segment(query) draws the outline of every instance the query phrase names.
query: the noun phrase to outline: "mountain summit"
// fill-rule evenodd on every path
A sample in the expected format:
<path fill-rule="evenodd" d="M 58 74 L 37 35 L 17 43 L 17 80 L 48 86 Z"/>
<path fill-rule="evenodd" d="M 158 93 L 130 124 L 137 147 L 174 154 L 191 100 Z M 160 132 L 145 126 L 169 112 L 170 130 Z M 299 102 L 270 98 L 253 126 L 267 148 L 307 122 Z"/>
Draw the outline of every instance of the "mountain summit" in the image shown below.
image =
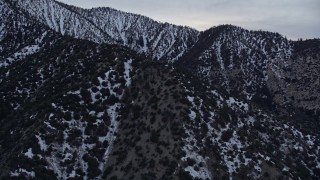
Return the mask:
<path fill-rule="evenodd" d="M 123 12 L 109 8 L 82 9 L 51 0 L 0 0 L 0 179 L 135 179 L 139 180 L 180 179 L 320 179 L 320 149 L 319 82 L 320 40 L 291 41 L 277 33 L 261 31 L 251 31 L 231 25 L 222 25 L 200 32 L 190 28 L 160 23 L 143 16 Z"/>

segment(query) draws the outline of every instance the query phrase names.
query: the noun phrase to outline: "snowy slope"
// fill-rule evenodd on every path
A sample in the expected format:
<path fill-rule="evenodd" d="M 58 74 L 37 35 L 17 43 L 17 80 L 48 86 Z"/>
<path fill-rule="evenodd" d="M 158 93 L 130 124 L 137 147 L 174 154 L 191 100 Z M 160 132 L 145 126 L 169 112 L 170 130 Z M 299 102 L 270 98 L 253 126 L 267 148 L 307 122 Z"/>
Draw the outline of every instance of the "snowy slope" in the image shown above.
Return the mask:
<path fill-rule="evenodd" d="M 80 15 L 66 8 L 53 0 L 13 0 L 14 5 L 22 9 L 27 12 L 27 13 L 38 21 L 46 25 L 51 29 L 62 34 L 63 35 L 67 35 L 72 36 L 76 38 L 85 39 L 100 43 L 112 43 L 112 39 L 100 29 Z"/>
<path fill-rule="evenodd" d="M 196 30 L 187 27 L 183 27 L 165 23 L 160 23 L 143 16 L 123 12 L 110 8 L 105 8 L 83 9 L 75 8 L 77 11 L 96 25 L 118 42 L 127 46 L 139 52 L 143 52 L 158 60 L 163 59 L 173 61 L 180 57 L 196 42 L 198 33 Z"/>
<path fill-rule="evenodd" d="M 2 154 L 9 149 L 14 151 L 16 144 L 28 146 L 28 151 L 16 156 L 27 164 L 23 163 L 10 170 L 7 175 L 11 178 L 18 177 L 47 179 L 49 177 L 55 177 L 59 179 L 65 179 L 80 176 L 84 179 L 92 179 L 101 175 L 112 150 L 119 124 L 119 111 L 122 106 L 120 102 L 124 95 L 125 89 L 131 85 L 132 62 L 137 60 L 129 50 L 118 47 L 108 46 L 100 46 L 89 41 L 83 41 L 68 39 L 59 39 L 53 46 L 47 47 L 41 52 L 37 52 L 31 56 L 26 57 L 27 64 L 22 61 L 16 61 L 14 66 L 5 67 L 11 72 L 7 74 L 0 70 L 0 78 L 5 80 L 1 84 L 0 91 L 1 98 L 0 107 L 6 107 L 8 102 L 15 106 L 8 111 L 15 112 L 21 112 L 25 110 L 29 115 L 19 117 L 8 121 L 7 126 L 2 129 L 0 150 Z M 6 169 L 15 162 L 11 161 L 10 165 L 1 164 L 1 169 Z M 39 164 L 30 168 L 29 162 Z M 24 128 L 28 132 L 20 137 Z M 11 138 L 17 138 L 18 143 L 14 142 Z M 6 117 L 1 117 L 0 123 L 4 125 L 2 120 Z M 29 129 L 28 123 L 31 123 L 33 128 Z M 44 98 L 49 101 L 42 104 Z M 1 171 L 0 176 L 4 175 L 5 171 Z M 1 156 L 2 161 L 8 157 Z M 33 108 L 39 109 L 33 112 Z M 12 123 L 17 125 L 13 128 Z M 37 113 L 43 110 L 44 113 Z"/>
<path fill-rule="evenodd" d="M 262 103 L 267 106 L 271 107 L 274 102 L 282 106 L 289 105 L 313 111 L 317 111 L 320 100 L 317 92 L 319 85 L 319 79 L 317 74 L 319 58 L 319 39 L 298 42 L 290 41 L 281 35 L 277 33 L 262 31 L 251 31 L 238 27 L 230 25 L 224 25 L 215 27 L 201 33 L 197 42 L 178 62 L 179 66 L 185 67 L 194 73 L 199 77 L 206 80 L 212 85 L 224 89 L 240 98 L 245 98 L 252 101 Z"/>
<path fill-rule="evenodd" d="M 202 33 L 199 40 L 192 49 L 181 58 L 181 64 L 189 68 L 203 78 L 208 79 L 211 84 L 218 84 L 223 86 L 227 91 L 236 93 L 242 96 L 247 96 L 247 99 L 251 99 L 254 94 L 259 90 L 265 86 L 269 76 L 274 75 L 279 79 L 283 76 L 283 68 L 287 66 L 289 58 L 291 57 L 293 45 L 287 39 L 276 33 L 260 31 L 250 31 L 237 27 L 229 25 L 220 26 L 212 28 Z"/>
<path fill-rule="evenodd" d="M 16 6 L 28 12 L 32 17 L 51 28 L 51 29 L 64 35 L 68 35 L 77 38 L 84 39 L 100 43 L 118 44 L 127 46 L 141 53 L 145 53 L 153 58 L 157 60 L 162 59 L 170 61 L 175 61 L 196 42 L 198 33 L 196 30 L 190 28 L 172 25 L 167 23 L 160 23 L 143 16 L 123 12 L 108 8 L 97 8 L 88 10 L 66 5 L 52 0 L 38 0 L 34 1 L 30 0 L 15 0 Z"/>
<path fill-rule="evenodd" d="M 95 44 L 89 41 L 62 38 L 54 45 L 25 59 L 28 63 L 18 60 L 14 66 L 8 66 L 10 74 L 0 71 L 0 77 L 6 81 L 0 82 L 1 106 L 6 105 L 6 101 L 20 105 L 17 109 L 1 120 L 0 143 L 0 176 L 5 178 L 66 179 L 70 178 L 89 179 L 110 179 L 114 177 L 121 179 L 131 178 L 139 180 L 144 178 L 157 179 L 190 179 L 194 178 L 211 179 L 258 179 L 269 175 L 272 179 L 282 177 L 288 179 L 296 177 L 311 179 L 319 177 L 320 164 L 319 157 L 320 144 L 317 131 L 301 128 L 300 124 L 294 122 L 295 115 L 299 117 L 300 113 L 292 113 L 288 115 L 281 115 L 262 107 L 256 107 L 253 102 L 245 98 L 237 98 L 237 94 L 229 93 L 220 88 L 209 86 L 207 81 L 181 71 L 172 66 L 145 59 L 131 51 L 122 47 Z"/>
<path fill-rule="evenodd" d="M 23 60 L 27 56 L 39 51 L 46 45 L 53 43 L 60 37 L 52 31 L 41 24 L 31 19 L 24 13 L 18 8 L 7 2 L 8 1 L 0 0 L 0 15 L 1 13 L 0 22 L 0 68 L 5 67 L 11 64 L 17 60 Z"/>

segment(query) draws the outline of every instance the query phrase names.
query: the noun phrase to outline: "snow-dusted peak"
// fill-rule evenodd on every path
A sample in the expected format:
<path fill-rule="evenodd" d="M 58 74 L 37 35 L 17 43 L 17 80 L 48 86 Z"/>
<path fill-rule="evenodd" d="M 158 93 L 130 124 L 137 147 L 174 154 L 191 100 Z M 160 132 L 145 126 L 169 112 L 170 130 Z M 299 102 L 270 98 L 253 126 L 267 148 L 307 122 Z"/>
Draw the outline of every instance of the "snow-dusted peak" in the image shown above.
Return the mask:
<path fill-rule="evenodd" d="M 157 60 L 162 59 L 172 61 L 176 60 L 196 42 L 199 32 L 193 29 L 186 27 L 178 26 L 166 23 L 161 23 L 144 16 L 124 12 L 110 8 L 103 7 L 105 8 L 82 9 L 78 8 L 73 9 L 85 17 L 105 32 L 117 42 L 127 46 L 141 53 L 145 53 L 153 58 Z"/>
<path fill-rule="evenodd" d="M 104 43 L 124 45 L 141 53 L 144 53 L 156 60 L 161 60 L 175 61 L 193 45 L 197 40 L 199 32 L 193 29 L 187 27 L 177 26 L 166 23 L 160 23 L 143 16 L 133 14 L 120 11 L 110 8 L 104 8 L 82 9 L 77 7 L 71 6 L 52 0 L 15 0 L 16 6 L 17 6 L 27 12 L 37 20 L 51 28 L 51 29 L 64 35 L 68 35 L 80 39 L 85 39 L 99 43 Z"/>
<path fill-rule="evenodd" d="M 283 68 L 287 66 L 289 58 L 291 57 L 292 51 L 292 45 L 289 40 L 277 33 L 274 33 L 262 31 L 251 31 L 230 25 L 225 25 L 221 26 L 215 27 L 201 33 L 199 40 L 189 52 L 181 59 L 181 63 L 189 68 L 201 77 L 209 80 L 210 84 L 220 84 L 228 91 L 247 96 L 249 100 L 258 90 L 264 87 L 269 76 L 274 75 L 280 80 L 283 75 Z"/>

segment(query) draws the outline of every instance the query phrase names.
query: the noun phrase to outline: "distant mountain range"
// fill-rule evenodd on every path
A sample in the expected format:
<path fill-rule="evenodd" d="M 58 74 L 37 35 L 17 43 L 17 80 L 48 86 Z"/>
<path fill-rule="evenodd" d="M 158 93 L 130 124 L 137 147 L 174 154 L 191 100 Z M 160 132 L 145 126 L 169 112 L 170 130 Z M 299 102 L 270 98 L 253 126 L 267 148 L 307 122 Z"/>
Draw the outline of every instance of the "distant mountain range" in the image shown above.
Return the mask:
<path fill-rule="evenodd" d="M 320 39 L 292 41 L 277 33 L 262 31 L 251 31 L 231 25 L 222 25 L 200 32 L 191 28 L 157 22 L 149 18 L 108 8 L 83 9 L 51 0 L 0 0 L 0 179 L 135 179 L 139 180 L 172 179 L 320 179 L 320 106 Z"/>

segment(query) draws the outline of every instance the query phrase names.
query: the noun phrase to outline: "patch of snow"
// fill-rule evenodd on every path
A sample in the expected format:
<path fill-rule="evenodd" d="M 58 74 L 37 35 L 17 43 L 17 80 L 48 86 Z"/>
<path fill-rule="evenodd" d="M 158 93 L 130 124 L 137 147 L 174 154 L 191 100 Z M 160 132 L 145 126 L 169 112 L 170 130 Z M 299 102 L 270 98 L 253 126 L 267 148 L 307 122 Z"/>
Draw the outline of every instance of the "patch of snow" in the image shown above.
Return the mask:
<path fill-rule="evenodd" d="M 96 114 L 97 119 L 98 118 L 101 118 L 104 114 L 104 112 L 100 112 Z"/>
<path fill-rule="evenodd" d="M 41 43 L 45 37 L 48 33 L 46 30 L 41 36 L 42 37 L 37 38 L 36 41 L 37 43 Z"/>
<path fill-rule="evenodd" d="M 44 141 L 40 136 L 41 135 L 36 135 L 36 137 L 38 140 L 38 144 L 40 145 L 40 149 L 44 151 L 47 151 L 48 147 L 49 146 L 45 143 L 45 139 Z"/>
<path fill-rule="evenodd" d="M 188 100 L 192 103 L 194 103 L 194 97 L 188 96 L 187 95 Z"/>
<path fill-rule="evenodd" d="M 108 134 L 104 137 L 99 137 L 99 141 L 103 142 L 104 140 L 108 141 L 109 145 L 104 155 L 104 159 L 107 160 L 109 160 L 108 159 L 113 147 L 113 143 L 116 138 L 116 134 L 118 130 L 119 123 L 116 119 L 118 115 L 117 111 L 115 110 L 121 106 L 120 103 L 116 103 L 107 110 L 108 114 L 111 119 L 110 118 L 111 123 L 110 125 Z M 99 168 L 102 170 L 103 170 L 103 168 L 104 164 L 100 164 Z"/>
<path fill-rule="evenodd" d="M 32 148 L 29 148 L 28 150 L 24 155 L 29 158 L 31 159 L 35 156 L 34 155 L 32 152 Z"/>
<path fill-rule="evenodd" d="M 51 125 L 49 122 L 45 121 L 44 124 L 49 128 L 53 130 L 56 130 L 56 128 L 52 126 Z M 49 116 L 49 120 L 50 118 L 51 117 L 53 116 Z"/>
<path fill-rule="evenodd" d="M 262 170 L 260 166 L 261 162 L 259 159 L 259 163 L 254 166 L 254 168 L 257 172 L 261 172 Z"/>
<path fill-rule="evenodd" d="M 9 65 L 10 64 L 14 61 L 23 59 L 27 56 L 35 53 L 39 51 L 40 48 L 39 45 L 29 45 L 31 46 L 27 46 L 23 48 L 9 57 L 5 59 L 7 60 L 2 63 L 0 63 L 0 67 L 4 67 Z M 9 63 L 5 62 L 8 61 Z"/>
<path fill-rule="evenodd" d="M 53 28 L 54 28 L 56 32 L 59 32 L 59 28 L 55 19 L 55 13 L 56 11 L 54 7 L 52 2 L 49 2 L 50 7 L 51 11 L 51 15 L 50 13 L 51 17 L 51 20 L 54 26 Z"/>
<path fill-rule="evenodd" d="M 75 178 L 76 176 L 76 172 L 74 170 L 70 173 L 72 174 L 69 174 L 69 178 Z"/>
<path fill-rule="evenodd" d="M 143 37 L 143 47 L 141 49 L 142 52 L 147 52 L 148 48 L 147 43 L 147 38 L 143 33 L 142 39 Z"/>
<path fill-rule="evenodd" d="M 253 117 L 251 116 L 250 116 L 246 119 L 247 121 L 247 125 L 249 125 L 253 126 L 255 121 L 257 120 Z"/>
<path fill-rule="evenodd" d="M 163 33 L 165 32 L 161 31 L 158 35 L 152 46 L 152 49 L 155 50 L 155 49 L 158 45 L 160 40 L 163 38 Z M 158 56 L 158 59 L 163 56 L 160 56 L 162 55 Z"/>
<path fill-rule="evenodd" d="M 302 133 L 293 127 L 291 127 L 291 130 L 293 134 L 297 137 L 302 138 L 304 137 Z"/>
<path fill-rule="evenodd" d="M 189 137 L 185 139 L 187 143 L 186 144 L 183 148 L 183 149 L 186 153 L 186 156 L 182 158 L 183 161 L 187 161 L 188 158 L 190 158 L 196 161 L 196 164 L 194 165 L 198 165 L 201 163 L 205 165 L 201 167 L 199 167 L 199 170 L 194 170 L 196 169 L 192 166 L 189 166 L 184 169 L 185 171 L 189 172 L 191 176 L 195 178 L 206 179 L 211 179 L 211 173 L 210 173 L 206 164 L 207 158 L 204 157 L 197 153 L 196 149 L 195 148 L 197 147 L 193 147 L 190 143 L 190 142 L 195 141 L 195 137 L 193 135 L 191 131 L 186 128 L 185 127 L 186 132 L 189 136 Z"/>
<path fill-rule="evenodd" d="M 217 91 L 213 90 L 214 91 L 211 91 L 213 95 L 217 98 L 219 99 L 216 101 L 218 107 L 221 108 L 223 107 L 222 101 L 223 103 L 224 99 Z"/>
<path fill-rule="evenodd" d="M 31 45 L 29 45 L 19 50 L 13 54 L 8 57 L 4 62 L 0 63 L 0 67 L 4 67 L 9 65 L 10 64 L 15 61 L 22 60 L 28 56 L 38 52 L 42 48 L 39 45 L 43 40 L 47 34 L 49 32 L 45 31 L 47 32 L 42 33 L 42 35 L 36 39 L 35 40 L 35 44 Z"/>
<path fill-rule="evenodd" d="M 65 177 L 66 176 L 65 175 L 61 169 L 61 166 L 60 168 L 59 164 L 61 161 L 57 158 L 54 156 L 50 156 L 45 158 L 49 165 L 50 169 L 52 169 L 54 173 L 56 173 L 59 178 Z M 63 178 L 65 179 L 67 178 Z"/>
<path fill-rule="evenodd" d="M 124 21 L 119 15 L 116 19 L 115 26 L 118 32 L 118 33 L 122 40 L 125 46 L 126 45 L 127 45 L 128 40 L 127 40 L 124 28 L 123 25 L 124 27 L 125 22 L 122 21 Z"/>
<path fill-rule="evenodd" d="M 64 19 L 65 19 L 63 14 L 63 10 L 61 8 L 60 13 L 60 31 L 63 36 L 65 34 L 64 23 Z"/>
<path fill-rule="evenodd" d="M 6 76 L 7 78 L 10 74 L 10 70 L 8 70 L 7 74 L 6 72 Z"/>
<path fill-rule="evenodd" d="M 297 143 L 294 145 L 294 149 L 297 150 L 301 151 L 302 152 L 303 151 L 303 147 L 299 145 L 301 144 Z"/>
<path fill-rule="evenodd" d="M 244 110 L 244 111 L 248 111 L 249 109 L 249 108 L 248 104 L 241 101 L 237 101 L 235 98 L 231 97 L 230 96 L 228 100 L 226 100 L 226 102 L 228 105 L 228 106 L 232 108 L 237 107 Z"/>
<path fill-rule="evenodd" d="M 126 84 L 124 85 L 129 86 L 131 85 L 131 80 L 130 73 L 132 70 L 132 59 L 131 59 L 126 62 L 124 62 L 124 69 L 125 67 L 124 77 L 126 81 Z"/>
<path fill-rule="evenodd" d="M 52 107 L 56 108 L 58 107 L 54 104 L 56 103 L 51 103 Z"/>
<path fill-rule="evenodd" d="M 52 23 L 49 18 L 49 15 L 47 7 L 48 7 L 47 4 L 43 6 L 44 14 L 44 16 L 45 20 L 49 27 L 53 29 L 53 27 Z"/>
<path fill-rule="evenodd" d="M 239 158 L 239 152 L 237 151 L 235 151 L 234 147 L 237 147 L 235 148 L 240 149 L 244 147 L 239 139 L 239 136 L 234 131 L 233 135 L 228 142 L 225 142 L 223 146 L 221 144 L 220 146 L 222 151 L 222 155 L 225 162 L 228 168 L 228 172 L 231 174 L 234 172 L 236 172 L 236 168 L 242 163 L 239 162 L 241 162 Z M 229 154 L 228 156 L 229 151 L 233 152 L 233 154 L 234 158 L 230 159 Z M 241 154 L 243 154 L 242 152 Z"/>
<path fill-rule="evenodd" d="M 282 170 L 282 171 L 289 172 L 289 169 L 286 165 Z"/>
<path fill-rule="evenodd" d="M 183 140 L 186 142 L 183 148 L 184 152 L 186 152 L 186 156 L 182 158 L 183 161 L 187 161 L 188 157 L 196 161 L 196 164 L 199 170 L 196 170 L 194 166 L 189 166 L 184 169 L 185 171 L 189 172 L 191 176 L 195 178 L 206 179 L 211 179 L 211 175 L 210 171 L 209 171 L 206 163 L 208 158 L 198 153 L 198 147 L 193 143 L 197 141 L 192 131 L 184 125 L 185 126 L 183 126 L 185 130 L 187 135 L 189 135 Z M 187 99 L 192 103 L 192 107 L 198 109 L 200 109 L 196 105 L 194 101 L 195 97 L 187 96 Z M 191 110 L 190 115 L 189 113 L 190 120 L 194 120 L 196 117 L 196 112 Z M 200 115 L 202 118 L 203 114 L 200 110 Z M 200 163 L 204 166 L 198 166 Z M 200 101 L 201 103 L 200 107 L 201 107 L 202 103 L 201 99 Z"/>
<path fill-rule="evenodd" d="M 5 24 L 3 23 L 1 23 L 0 30 L 0 41 L 2 41 L 5 36 L 6 32 Z"/>
<path fill-rule="evenodd" d="M 17 177 L 21 174 L 24 173 L 28 176 L 27 177 L 35 178 L 35 172 L 33 171 L 30 172 L 24 169 L 20 168 L 19 169 L 13 172 L 10 172 L 10 176 L 13 177 Z"/>
<path fill-rule="evenodd" d="M 196 113 L 195 112 L 191 110 L 191 111 L 189 115 L 190 119 L 193 120 L 196 118 Z"/>
<path fill-rule="evenodd" d="M 71 91 L 67 92 L 67 94 L 72 94 L 81 96 L 80 95 L 80 90 L 78 90 L 73 92 Z"/>
<path fill-rule="evenodd" d="M 307 143 L 309 146 L 313 146 L 314 145 L 314 141 L 312 139 L 311 135 L 307 135 L 306 137 L 308 140 L 307 139 Z"/>
<path fill-rule="evenodd" d="M 230 97 L 228 101 L 227 99 L 226 101 L 229 106 L 231 106 L 231 105 L 236 103 L 235 99 L 232 97 Z"/>

